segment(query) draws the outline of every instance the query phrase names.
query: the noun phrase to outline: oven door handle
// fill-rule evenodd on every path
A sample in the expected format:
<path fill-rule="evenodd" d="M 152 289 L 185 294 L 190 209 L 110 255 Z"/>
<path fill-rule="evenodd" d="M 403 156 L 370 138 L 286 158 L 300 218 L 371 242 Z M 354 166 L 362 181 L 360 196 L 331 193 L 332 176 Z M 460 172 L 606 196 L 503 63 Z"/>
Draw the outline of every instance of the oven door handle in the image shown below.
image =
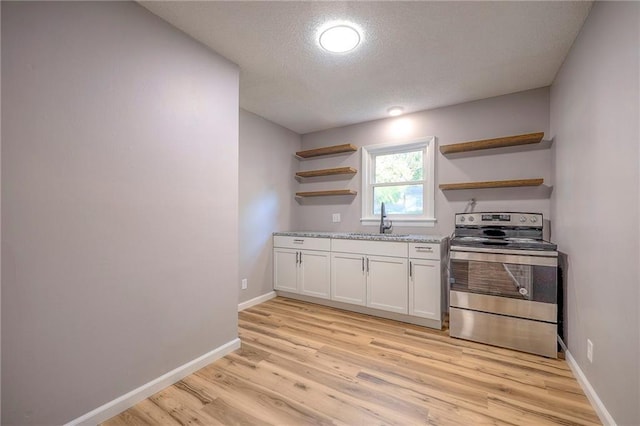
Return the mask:
<path fill-rule="evenodd" d="M 450 250 L 450 260 L 462 260 L 486 262 L 504 263 L 513 264 L 519 264 L 539 266 L 557 267 L 557 257 L 543 257 L 524 255 L 517 255 L 481 252 L 469 252 Z"/>

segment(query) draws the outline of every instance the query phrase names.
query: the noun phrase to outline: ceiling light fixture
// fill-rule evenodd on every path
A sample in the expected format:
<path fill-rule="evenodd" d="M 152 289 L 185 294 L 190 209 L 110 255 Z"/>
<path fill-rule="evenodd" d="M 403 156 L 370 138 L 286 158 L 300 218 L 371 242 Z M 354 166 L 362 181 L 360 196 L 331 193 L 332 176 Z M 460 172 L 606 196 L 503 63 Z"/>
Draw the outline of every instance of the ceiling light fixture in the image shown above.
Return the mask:
<path fill-rule="evenodd" d="M 319 42 L 322 47 L 329 52 L 338 53 L 348 52 L 358 46 L 361 38 L 359 32 L 350 25 L 340 24 L 327 29 L 322 32 L 319 37 Z"/>
<path fill-rule="evenodd" d="M 392 107 L 387 110 L 388 114 L 393 117 L 398 116 L 402 114 L 404 110 L 402 107 L 396 106 L 394 107 Z"/>

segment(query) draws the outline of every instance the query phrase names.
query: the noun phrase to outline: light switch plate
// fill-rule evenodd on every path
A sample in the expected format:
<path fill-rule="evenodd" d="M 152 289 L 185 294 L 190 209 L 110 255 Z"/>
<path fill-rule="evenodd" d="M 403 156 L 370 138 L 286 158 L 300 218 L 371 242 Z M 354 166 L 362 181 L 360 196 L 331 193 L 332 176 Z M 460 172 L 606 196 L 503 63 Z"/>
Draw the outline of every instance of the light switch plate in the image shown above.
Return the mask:
<path fill-rule="evenodd" d="M 334 223 L 341 222 L 341 217 L 340 213 L 334 213 L 332 216 L 332 220 Z"/>

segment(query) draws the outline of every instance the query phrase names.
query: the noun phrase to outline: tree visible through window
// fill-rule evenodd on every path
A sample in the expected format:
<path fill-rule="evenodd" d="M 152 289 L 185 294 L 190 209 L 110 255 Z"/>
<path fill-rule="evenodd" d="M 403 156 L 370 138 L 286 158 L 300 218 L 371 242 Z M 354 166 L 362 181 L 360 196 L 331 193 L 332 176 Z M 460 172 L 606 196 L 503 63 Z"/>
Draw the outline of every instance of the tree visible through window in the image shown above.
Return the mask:
<path fill-rule="evenodd" d="M 384 201 L 387 214 L 404 214 L 423 215 L 424 191 L 424 149 L 401 153 L 381 154 L 375 155 L 374 165 L 373 200 L 373 215 L 380 214 L 380 206 Z"/>

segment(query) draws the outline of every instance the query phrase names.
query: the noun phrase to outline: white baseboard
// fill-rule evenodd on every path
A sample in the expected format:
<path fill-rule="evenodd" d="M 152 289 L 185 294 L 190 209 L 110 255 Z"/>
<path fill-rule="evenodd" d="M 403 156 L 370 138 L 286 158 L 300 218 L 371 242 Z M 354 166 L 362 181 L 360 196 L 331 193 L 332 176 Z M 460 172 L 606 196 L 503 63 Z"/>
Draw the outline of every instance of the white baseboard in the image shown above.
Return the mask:
<path fill-rule="evenodd" d="M 211 363 L 240 348 L 242 342 L 237 338 L 173 370 L 103 405 L 88 413 L 69 422 L 64 426 L 96 425 L 107 420 L 158 392 Z"/>
<path fill-rule="evenodd" d="M 251 307 L 259 304 L 276 297 L 277 295 L 274 290 L 270 292 L 265 294 L 241 303 L 238 306 L 238 312 L 242 311 Z"/>
<path fill-rule="evenodd" d="M 558 341 L 565 352 L 566 361 L 569 366 L 576 377 L 577 380 L 589 400 L 590 401 L 603 425 L 608 426 L 616 426 L 616 422 L 606 408 L 604 404 L 595 391 L 581 369 L 560 337 L 558 335 Z"/>

